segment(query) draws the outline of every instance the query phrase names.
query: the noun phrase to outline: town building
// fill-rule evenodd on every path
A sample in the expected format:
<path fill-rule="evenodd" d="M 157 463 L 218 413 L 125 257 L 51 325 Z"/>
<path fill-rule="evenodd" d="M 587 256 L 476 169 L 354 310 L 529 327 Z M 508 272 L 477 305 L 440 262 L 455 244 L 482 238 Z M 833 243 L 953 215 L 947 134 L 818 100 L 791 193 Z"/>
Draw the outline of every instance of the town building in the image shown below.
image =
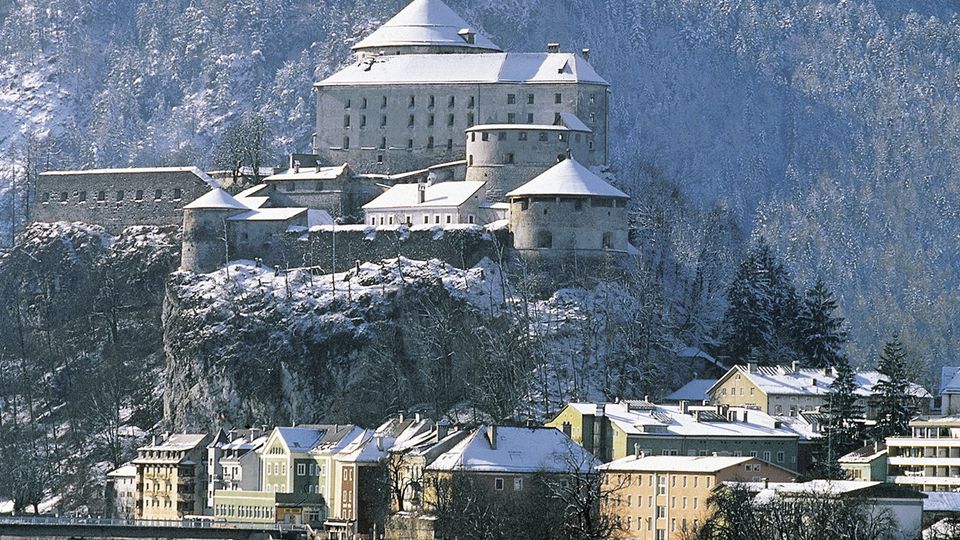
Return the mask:
<path fill-rule="evenodd" d="M 215 506 L 215 494 L 216 490 L 229 491 L 259 491 L 261 476 L 260 458 L 257 452 L 266 442 L 267 436 L 258 428 L 231 430 L 227 433 L 220 429 L 208 446 L 208 507 L 211 513 Z"/>
<path fill-rule="evenodd" d="M 614 403 L 570 403 L 545 425 L 562 431 L 603 461 L 620 459 L 634 453 L 636 448 L 645 455 L 706 456 L 756 457 L 770 463 L 795 471 L 800 471 L 799 448 L 800 434 L 776 419 L 760 411 L 726 406 L 660 405 L 642 401 L 621 401 Z"/>
<path fill-rule="evenodd" d="M 707 392 L 717 381 L 717 379 L 694 379 L 689 381 L 681 387 L 667 395 L 663 401 L 669 404 L 678 404 L 682 401 L 693 403 L 709 404 L 710 397 Z"/>
<path fill-rule="evenodd" d="M 136 466 L 130 463 L 121 466 L 114 470 L 107 473 L 105 496 L 106 517 L 118 519 L 132 519 L 136 518 L 137 482 Z"/>
<path fill-rule="evenodd" d="M 887 446 L 882 443 L 874 442 L 838 458 L 838 463 L 848 479 L 860 481 L 873 481 L 886 482 L 887 474 Z"/>
<path fill-rule="evenodd" d="M 183 219 L 182 206 L 221 185 L 212 178 L 195 167 L 162 167 L 156 168 L 104 169 L 76 171 L 49 171 L 38 175 L 35 197 L 30 206 L 29 222 L 54 222 L 58 221 L 81 222 L 102 226 L 110 233 L 117 234 L 127 227 L 135 225 L 180 225 Z"/>
<path fill-rule="evenodd" d="M 206 434 L 171 434 L 160 443 L 154 442 L 137 450 L 137 456 L 132 462 L 136 469 L 137 486 L 135 515 L 137 519 L 152 520 L 179 520 L 186 516 L 199 516 L 206 512 L 206 484 L 208 479 L 206 471 L 206 446 L 212 438 Z"/>
<path fill-rule="evenodd" d="M 752 363 L 732 367 L 708 392 L 712 403 L 760 409 L 770 415 L 795 415 L 801 411 L 816 410 L 827 405 L 836 374 L 833 368 L 821 369 L 801 368 L 797 361 L 788 366 L 762 366 Z M 884 377 L 877 371 L 859 371 L 854 374 L 855 393 L 867 419 L 874 419 L 873 387 Z M 931 397 L 930 393 L 920 385 L 910 383 L 908 389 L 914 407 L 920 411 L 928 410 Z"/>
<path fill-rule="evenodd" d="M 960 415 L 960 367 L 946 367 L 942 367 L 939 391 L 940 401 L 940 414 L 947 416 L 954 415 Z"/>
<path fill-rule="evenodd" d="M 887 481 L 925 491 L 954 491 L 960 488 L 960 417 L 954 416 L 943 417 L 919 417 L 910 422 L 911 436 L 888 437 L 886 441 L 887 451 Z"/>
<path fill-rule="evenodd" d="M 414 0 L 394 17 L 353 47 L 357 59 L 342 70 L 316 84 L 317 120 L 314 148 L 323 163 L 334 165 L 347 163 L 359 170 L 385 173 L 423 169 L 433 164 L 463 159 L 467 152 L 462 135 L 466 130 L 479 125 L 501 125 L 562 126 L 566 114 L 580 119 L 575 126 L 588 150 L 582 159 L 590 165 L 607 164 L 608 84 L 588 63 L 589 52 L 561 52 L 559 45 L 551 44 L 546 53 L 507 53 L 474 29 L 440 0 Z M 503 193 L 518 186 L 493 183 Z"/>
<path fill-rule="evenodd" d="M 662 540 L 687 537 L 710 516 L 708 500 L 715 488 L 723 482 L 763 481 L 788 482 L 795 480 L 796 473 L 753 457 L 711 456 L 648 456 L 638 453 L 601 465 L 599 469 L 603 476 L 601 483 L 601 512 L 613 518 L 618 527 L 614 534 L 616 538 Z"/>

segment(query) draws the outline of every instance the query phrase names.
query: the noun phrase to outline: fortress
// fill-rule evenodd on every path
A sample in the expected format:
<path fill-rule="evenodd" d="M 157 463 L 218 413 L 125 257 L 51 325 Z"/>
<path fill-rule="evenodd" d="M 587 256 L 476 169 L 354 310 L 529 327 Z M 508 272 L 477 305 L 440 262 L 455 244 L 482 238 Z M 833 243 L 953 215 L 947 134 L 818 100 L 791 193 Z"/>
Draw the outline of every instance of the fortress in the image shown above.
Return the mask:
<path fill-rule="evenodd" d="M 527 260 L 593 259 L 634 252 L 628 241 L 627 195 L 596 174 L 607 163 L 609 84 L 589 65 L 589 50 L 563 52 L 553 43 L 542 53 L 508 53 L 476 31 L 440 0 L 416 0 L 353 47 L 355 61 L 337 73 L 315 84 L 317 115 L 312 154 L 292 154 L 286 169 L 239 193 L 229 193 L 200 171 L 189 186 L 178 187 L 176 193 L 188 199 L 165 219 L 183 220 L 182 270 L 208 272 L 233 259 L 259 259 L 268 264 L 317 266 L 339 272 L 359 261 L 395 256 L 440 257 L 455 265 L 473 264 L 483 256 L 511 250 Z M 93 201 L 104 209 L 88 213 L 89 201 L 54 174 L 42 176 L 36 204 L 42 220 L 71 219 L 77 215 L 104 222 L 104 211 L 112 212 L 111 229 L 138 221 L 139 206 L 125 202 L 124 177 L 102 170 L 92 181 L 110 184 L 109 191 L 91 185 L 83 191 L 116 194 L 116 201 Z"/>

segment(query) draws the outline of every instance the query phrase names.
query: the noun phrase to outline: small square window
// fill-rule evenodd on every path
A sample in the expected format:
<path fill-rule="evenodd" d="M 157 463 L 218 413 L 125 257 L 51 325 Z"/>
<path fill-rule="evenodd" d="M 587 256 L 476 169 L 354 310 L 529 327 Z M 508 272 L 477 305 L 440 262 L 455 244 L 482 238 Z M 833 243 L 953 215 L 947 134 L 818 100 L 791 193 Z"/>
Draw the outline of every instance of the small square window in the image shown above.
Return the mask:
<path fill-rule="evenodd" d="M 530 93 L 532 94 L 528 94 L 528 96 L 527 103 L 532 105 L 533 103 L 534 105 L 535 99 L 534 94 Z"/>
<path fill-rule="evenodd" d="M 516 95 L 514 94 L 508 94 L 507 99 L 507 104 L 515 104 L 516 102 Z"/>
<path fill-rule="evenodd" d="M 497 477 L 499 478 L 495 478 L 495 490 L 500 491 L 504 490 L 504 480 L 505 479 Z"/>
<path fill-rule="evenodd" d="M 561 104 L 562 102 L 562 94 L 560 93 L 556 93 L 555 96 L 555 103 L 557 104 Z"/>

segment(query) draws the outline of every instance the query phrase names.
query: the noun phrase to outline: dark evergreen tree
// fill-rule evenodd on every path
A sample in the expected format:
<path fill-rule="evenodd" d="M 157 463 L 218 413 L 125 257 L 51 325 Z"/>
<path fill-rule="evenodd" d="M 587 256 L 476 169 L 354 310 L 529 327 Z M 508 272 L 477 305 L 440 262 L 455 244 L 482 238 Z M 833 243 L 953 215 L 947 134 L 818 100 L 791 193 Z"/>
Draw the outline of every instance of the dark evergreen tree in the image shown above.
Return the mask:
<path fill-rule="evenodd" d="M 805 366 L 817 368 L 837 367 L 846 363 L 841 351 L 847 339 L 843 318 L 833 315 L 838 306 L 832 294 L 827 288 L 822 278 L 818 277 L 814 287 L 807 291 L 799 321 L 800 329 L 800 350 Z"/>
<path fill-rule="evenodd" d="M 763 364 L 788 360 L 797 356 L 800 303 L 789 272 L 771 251 L 764 239 L 760 238 L 742 262 L 727 292 L 728 308 L 724 317 L 723 352 L 735 362 L 749 360 Z"/>
<path fill-rule="evenodd" d="M 814 477 L 838 479 L 844 478 L 844 474 L 838 463 L 839 458 L 861 446 L 863 434 L 863 411 L 857 401 L 854 373 L 847 359 L 841 356 L 836 363 L 836 377 L 831 385 L 827 408 L 827 419 L 814 458 Z"/>
<path fill-rule="evenodd" d="M 878 441 L 883 441 L 888 437 L 906 434 L 910 431 L 908 425 L 912 415 L 912 409 L 907 391 L 906 357 L 903 345 L 897 333 L 892 338 L 884 347 L 877 369 L 883 377 L 873 386 L 873 394 L 877 400 L 877 419 L 873 431 L 873 438 Z"/>

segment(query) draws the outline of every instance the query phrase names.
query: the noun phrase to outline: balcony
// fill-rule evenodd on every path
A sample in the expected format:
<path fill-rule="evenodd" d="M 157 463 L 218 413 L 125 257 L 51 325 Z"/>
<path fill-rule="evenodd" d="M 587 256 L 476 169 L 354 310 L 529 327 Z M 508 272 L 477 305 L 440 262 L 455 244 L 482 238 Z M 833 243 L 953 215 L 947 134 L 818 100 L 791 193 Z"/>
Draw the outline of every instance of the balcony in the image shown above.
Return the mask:
<path fill-rule="evenodd" d="M 926 438 L 904 437 L 889 437 L 886 442 L 888 447 L 902 447 L 906 446 L 927 447 L 944 447 L 942 446 L 956 447 L 960 446 L 960 438 L 945 437 L 941 438 Z"/>
<path fill-rule="evenodd" d="M 960 458 L 940 457 L 930 456 L 932 457 L 908 457 L 892 456 L 888 458 L 888 465 L 893 466 L 922 466 L 926 467 L 939 466 L 945 466 L 960 467 Z"/>
<path fill-rule="evenodd" d="M 924 485 L 949 486 L 956 486 L 960 487 L 960 477 L 938 477 L 917 475 L 919 476 L 887 476 L 887 482 L 902 485 L 909 485 L 913 486 Z"/>

